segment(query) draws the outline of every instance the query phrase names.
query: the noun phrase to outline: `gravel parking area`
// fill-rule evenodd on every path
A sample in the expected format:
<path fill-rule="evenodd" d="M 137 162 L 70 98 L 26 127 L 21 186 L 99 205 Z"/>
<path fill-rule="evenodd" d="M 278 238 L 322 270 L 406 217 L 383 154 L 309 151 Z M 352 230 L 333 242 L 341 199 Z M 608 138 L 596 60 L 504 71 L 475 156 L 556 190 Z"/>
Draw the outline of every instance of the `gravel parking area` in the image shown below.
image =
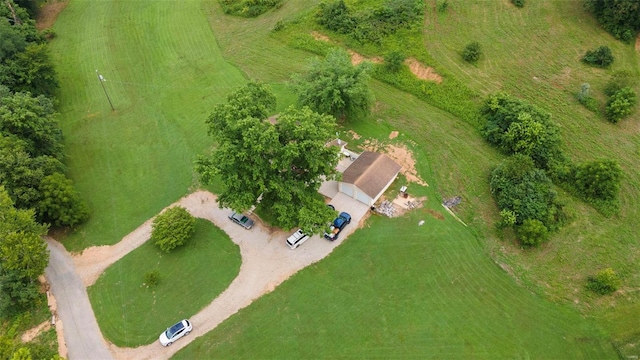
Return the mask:
<path fill-rule="evenodd" d="M 328 255 L 361 225 L 369 210 L 368 206 L 339 193 L 330 201 L 337 211 L 346 211 L 352 215 L 352 223 L 346 227 L 334 243 L 315 235 L 296 250 L 290 250 L 284 242 L 290 234 L 279 230 L 271 230 L 257 221 L 253 229 L 247 230 L 230 221 L 228 217 L 230 210 L 219 208 L 214 194 L 203 191 L 198 191 L 183 198 L 173 205 L 182 205 L 194 216 L 209 220 L 225 231 L 241 249 L 242 263 L 239 273 L 226 290 L 201 311 L 190 318 L 194 327 L 192 333 L 169 347 L 162 347 L 158 342 L 135 348 L 120 348 L 109 343 L 110 353 L 117 359 L 167 359 L 197 337 L 210 331 L 223 321 L 261 296 L 273 290 L 292 275 L 307 266 L 320 260 Z M 78 326 L 74 313 L 80 311 L 89 312 L 95 323 L 95 318 L 87 297 L 85 287 L 94 283 L 98 276 L 110 265 L 146 241 L 150 237 L 152 219 L 150 219 L 115 245 L 89 248 L 72 258 L 62 256 L 52 257 L 51 261 L 64 263 L 64 265 L 75 269 L 77 281 L 65 284 L 65 290 L 61 291 L 59 286 L 53 284 L 60 281 L 50 270 L 46 274 L 59 305 L 64 302 L 70 306 L 59 306 L 59 317 L 64 323 L 65 335 L 70 359 L 81 358 L 76 356 L 75 343 L 70 337 L 74 330 L 69 328 Z M 95 330 L 82 330 L 85 337 L 84 332 L 98 331 L 96 335 L 102 340 L 102 336 L 96 326 Z M 76 289 L 71 297 L 66 296 L 70 288 Z M 55 245 L 55 241 L 50 240 L 50 247 Z"/>

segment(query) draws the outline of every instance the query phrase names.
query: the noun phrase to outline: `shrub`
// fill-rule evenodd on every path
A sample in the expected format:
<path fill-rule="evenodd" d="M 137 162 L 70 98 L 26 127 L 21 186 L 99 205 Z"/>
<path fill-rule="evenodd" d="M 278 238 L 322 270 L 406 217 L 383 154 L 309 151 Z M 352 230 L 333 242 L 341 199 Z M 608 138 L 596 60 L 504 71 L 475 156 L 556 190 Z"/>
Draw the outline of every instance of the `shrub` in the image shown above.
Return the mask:
<path fill-rule="evenodd" d="M 587 0 L 585 6 L 592 11 L 604 29 L 611 33 L 616 38 L 628 43 L 633 41 L 638 30 L 640 30 L 640 13 L 638 10 L 638 4 L 637 0 Z"/>
<path fill-rule="evenodd" d="M 160 281 L 160 272 L 157 270 L 149 272 L 147 272 L 144 276 L 144 285 L 145 283 L 147 287 L 154 287 L 158 285 Z"/>
<path fill-rule="evenodd" d="M 612 268 L 607 268 L 600 271 L 596 276 L 592 276 L 587 279 L 587 288 L 590 290 L 602 295 L 610 294 L 618 289 L 620 285 L 620 279 Z"/>
<path fill-rule="evenodd" d="M 576 98 L 580 104 L 589 110 L 596 113 L 598 112 L 598 103 L 596 99 L 590 96 L 590 84 L 586 83 L 583 83 L 580 92 L 576 93 Z"/>
<path fill-rule="evenodd" d="M 605 109 L 605 117 L 611 122 L 615 124 L 632 113 L 637 101 L 637 96 L 634 90 L 629 87 L 626 87 L 619 90 L 609 97 Z"/>
<path fill-rule="evenodd" d="M 173 249 L 184 244 L 193 234 L 195 230 L 195 219 L 184 207 L 176 206 L 166 210 L 155 218 L 152 225 L 152 230 L 151 239 L 155 244 L 159 246 L 161 250 L 168 252 Z"/>
<path fill-rule="evenodd" d="M 316 17 L 318 23 L 328 29 L 343 34 L 349 34 L 356 28 L 356 21 L 350 12 L 343 0 L 339 0 L 331 3 L 319 3 L 319 10 Z"/>
<path fill-rule="evenodd" d="M 481 45 L 477 42 L 472 42 L 468 44 L 467 44 L 463 50 L 462 54 L 462 58 L 466 61 L 472 63 L 473 63 L 477 62 L 480 58 L 482 54 L 482 52 Z"/>
<path fill-rule="evenodd" d="M 624 70 L 622 71 L 617 71 L 613 74 L 611 78 L 605 87 L 604 90 L 605 95 L 610 96 L 614 95 L 618 91 L 626 87 L 632 87 L 636 85 L 636 82 L 634 81 L 635 77 L 630 71 Z"/>
<path fill-rule="evenodd" d="M 620 188 L 620 184 L 623 173 L 621 167 L 613 160 L 600 160 L 582 164 L 575 167 L 573 174 L 574 185 L 579 194 L 587 200 L 595 200 L 612 201 L 617 199 Z"/>
<path fill-rule="evenodd" d="M 491 172 L 490 183 L 491 191 L 501 212 L 501 216 L 512 224 L 522 225 L 528 220 L 539 220 L 547 229 L 554 230 L 559 228 L 564 217 L 562 207 L 553 188 L 553 184 L 544 171 L 536 168 L 532 159 L 524 155 L 515 155 L 504 161 Z M 515 222 L 511 217 L 515 214 Z M 535 226 L 530 224 L 529 228 Z"/>
<path fill-rule="evenodd" d="M 225 14 L 249 18 L 252 17 L 256 17 L 275 7 L 279 6 L 282 0 L 220 0 L 220 3 Z"/>
<path fill-rule="evenodd" d="M 540 221 L 535 219 L 528 219 L 523 221 L 522 225 L 518 226 L 516 230 L 516 235 L 523 245 L 530 246 L 537 246 L 543 242 L 547 240 L 549 235 L 547 227 Z"/>
<path fill-rule="evenodd" d="M 487 141 L 508 154 L 523 154 L 532 158 L 538 168 L 549 170 L 554 164 L 564 162 L 564 157 L 560 149 L 560 137 L 557 125 L 551 122 L 551 115 L 530 104 L 504 93 L 498 93 L 488 97 L 482 109 L 486 122 L 482 130 L 482 134 Z"/>
<path fill-rule="evenodd" d="M 614 62 L 614 58 L 610 48 L 607 46 L 601 46 L 594 50 L 588 50 L 582 59 L 583 62 L 589 65 L 602 68 L 607 68 Z"/>
<path fill-rule="evenodd" d="M 511 0 L 511 1 L 516 7 L 523 8 L 525 4 L 525 0 Z"/>
<path fill-rule="evenodd" d="M 398 51 L 393 51 L 386 54 L 384 58 L 384 64 L 385 68 L 391 72 L 398 72 L 402 66 L 405 59 L 405 55 Z"/>
<path fill-rule="evenodd" d="M 446 12 L 446 9 L 447 11 L 449 5 L 448 0 L 444 0 L 437 3 L 437 12 L 442 13 Z"/>

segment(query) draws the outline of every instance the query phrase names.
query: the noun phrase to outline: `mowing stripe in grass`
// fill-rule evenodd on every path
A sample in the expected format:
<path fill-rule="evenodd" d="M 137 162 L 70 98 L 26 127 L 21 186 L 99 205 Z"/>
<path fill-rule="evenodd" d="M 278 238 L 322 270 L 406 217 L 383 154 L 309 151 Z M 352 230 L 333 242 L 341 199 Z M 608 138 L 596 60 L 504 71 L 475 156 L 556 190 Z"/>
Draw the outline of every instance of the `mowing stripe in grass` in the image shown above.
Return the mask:
<path fill-rule="evenodd" d="M 204 121 L 213 104 L 221 102 L 230 91 L 245 81 L 239 70 L 224 62 L 199 1 L 72 1 L 54 25 L 58 35 L 51 45 L 61 80 L 60 98 L 61 124 L 66 135 L 66 151 L 70 173 L 82 195 L 87 199 L 92 211 L 92 219 L 63 241 L 69 249 L 78 250 L 91 245 L 112 244 L 168 204 L 186 194 L 194 179 L 192 161 L 211 144 Z M 98 68 L 106 79 L 105 85 L 117 111 L 112 113 L 95 73 Z"/>

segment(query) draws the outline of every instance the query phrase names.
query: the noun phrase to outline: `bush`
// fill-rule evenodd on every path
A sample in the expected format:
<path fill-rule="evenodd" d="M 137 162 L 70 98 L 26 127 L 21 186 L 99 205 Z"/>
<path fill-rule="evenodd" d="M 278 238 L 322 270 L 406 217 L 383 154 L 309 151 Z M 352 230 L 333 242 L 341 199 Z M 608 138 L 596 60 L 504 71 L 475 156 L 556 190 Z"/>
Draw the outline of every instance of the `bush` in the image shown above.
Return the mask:
<path fill-rule="evenodd" d="M 525 0 L 511 0 L 511 1 L 516 7 L 523 8 L 525 4 Z"/>
<path fill-rule="evenodd" d="M 596 276 L 592 276 L 587 279 L 587 288 L 590 290 L 602 295 L 610 294 L 618 289 L 620 285 L 620 279 L 612 268 L 607 268 L 600 271 Z"/>
<path fill-rule="evenodd" d="M 546 170 L 552 168 L 554 164 L 565 162 L 564 157 L 560 149 L 560 137 L 557 125 L 551 122 L 551 115 L 530 104 L 504 93 L 498 93 L 488 97 L 482 109 L 486 122 L 482 130 L 482 134 L 487 141 L 507 154 L 522 154 L 531 157 L 534 161 L 537 167 Z"/>
<path fill-rule="evenodd" d="M 441 13 L 445 13 L 448 8 L 449 5 L 448 0 L 444 0 L 437 3 L 437 12 Z"/>
<path fill-rule="evenodd" d="M 343 0 L 339 0 L 331 3 L 319 3 L 319 10 L 316 16 L 317 22 L 329 30 L 344 34 L 349 34 L 356 28 L 356 21 L 350 12 Z"/>
<path fill-rule="evenodd" d="M 629 87 L 626 87 L 619 90 L 611 96 L 609 98 L 606 104 L 605 111 L 605 117 L 611 122 L 615 124 L 632 113 L 637 101 L 637 96 L 634 90 Z"/>
<path fill-rule="evenodd" d="M 155 244 L 159 246 L 161 250 L 168 252 L 173 249 L 184 244 L 193 234 L 195 230 L 195 219 L 184 207 L 176 206 L 166 210 L 155 218 L 152 225 L 152 230 L 151 239 Z"/>
<path fill-rule="evenodd" d="M 144 285 L 145 283 L 147 287 L 154 287 L 158 285 L 160 281 L 160 272 L 156 270 L 155 271 L 147 272 L 144 276 Z"/>
<path fill-rule="evenodd" d="M 637 0 L 587 0 L 585 6 L 592 11 L 602 26 L 615 37 L 625 42 L 630 43 L 634 40 L 636 34 L 640 28 L 640 13 L 638 10 L 638 4 Z"/>
<path fill-rule="evenodd" d="M 509 224 L 522 225 L 528 220 L 539 220 L 547 229 L 554 230 L 558 229 L 564 218 L 562 207 L 553 188 L 553 184 L 544 171 L 536 168 L 533 161 L 527 155 L 515 155 L 504 161 L 491 172 L 490 183 L 491 192 L 495 199 L 504 221 L 508 221 Z M 536 224 L 528 224 L 526 229 L 533 228 Z M 515 214 L 515 221 L 512 219 Z"/>
<path fill-rule="evenodd" d="M 482 52 L 481 45 L 477 42 L 472 42 L 468 44 L 467 44 L 463 50 L 462 54 L 462 58 L 466 61 L 472 63 L 473 63 L 477 62 L 480 58 L 482 54 Z"/>
<path fill-rule="evenodd" d="M 617 71 L 613 74 L 611 78 L 605 87 L 604 90 L 605 95 L 609 96 L 613 95 L 620 90 L 626 87 L 632 87 L 636 85 L 635 76 L 630 71 L 624 70 L 622 71 Z"/>
<path fill-rule="evenodd" d="M 614 62 L 614 58 L 612 54 L 611 49 L 607 46 L 601 46 L 595 50 L 588 50 L 582 59 L 583 62 L 589 65 L 602 68 L 607 68 Z"/>
<path fill-rule="evenodd" d="M 394 73 L 399 71 L 403 64 L 405 57 L 401 52 L 397 51 L 393 51 L 386 54 L 384 58 L 384 65 L 387 70 Z"/>
<path fill-rule="evenodd" d="M 573 174 L 574 185 L 576 189 L 582 197 L 588 200 L 595 200 L 612 201 L 618 198 L 622 176 L 622 170 L 615 160 L 600 160 L 579 165 L 575 167 Z"/>
<path fill-rule="evenodd" d="M 282 0 L 220 0 L 220 3 L 225 14 L 249 18 L 252 17 L 256 17 L 275 7 L 279 6 Z"/>
<path fill-rule="evenodd" d="M 530 246 L 537 246 L 543 242 L 547 240 L 549 235 L 547 227 L 540 221 L 535 219 L 527 219 L 521 225 L 517 227 L 516 231 L 516 235 L 523 245 Z"/>

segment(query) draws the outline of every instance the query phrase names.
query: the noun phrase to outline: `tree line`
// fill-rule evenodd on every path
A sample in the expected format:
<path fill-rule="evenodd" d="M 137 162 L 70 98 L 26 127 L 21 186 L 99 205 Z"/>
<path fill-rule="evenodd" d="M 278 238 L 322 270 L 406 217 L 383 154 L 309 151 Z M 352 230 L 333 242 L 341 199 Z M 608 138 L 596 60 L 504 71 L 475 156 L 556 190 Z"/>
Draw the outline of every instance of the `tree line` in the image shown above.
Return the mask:
<path fill-rule="evenodd" d="M 35 24 L 28 11 L 12 0 L 0 2 L 0 317 L 13 316 L 34 306 L 39 298 L 37 277 L 42 275 L 48 262 L 48 252 L 42 236 L 46 234 L 50 226 L 61 227 L 72 227 L 86 221 L 90 211 L 67 176 L 64 161 L 63 135 L 58 123 L 54 94 L 58 86 L 57 76 L 47 49 L 47 40 L 44 34 L 36 29 Z"/>

